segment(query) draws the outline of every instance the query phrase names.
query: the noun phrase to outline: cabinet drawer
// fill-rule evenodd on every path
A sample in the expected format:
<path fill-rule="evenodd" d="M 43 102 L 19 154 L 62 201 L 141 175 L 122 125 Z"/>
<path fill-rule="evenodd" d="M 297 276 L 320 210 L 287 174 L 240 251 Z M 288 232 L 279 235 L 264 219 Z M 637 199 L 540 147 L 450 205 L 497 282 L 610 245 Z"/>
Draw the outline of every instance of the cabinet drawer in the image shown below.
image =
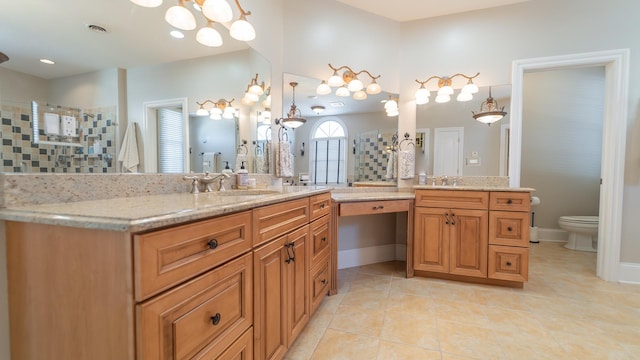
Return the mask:
<path fill-rule="evenodd" d="M 251 211 L 243 212 L 172 228 L 134 236 L 135 278 L 135 293 L 137 301 L 141 301 L 161 291 L 195 276 L 251 249 Z"/>
<path fill-rule="evenodd" d="M 489 199 L 489 193 L 484 191 L 450 190 L 416 190 L 415 197 L 415 206 L 446 208 L 467 209 L 473 209 L 484 210 L 488 209 Z"/>
<path fill-rule="evenodd" d="M 309 247 L 311 252 L 310 259 L 311 259 L 310 266 L 314 267 L 318 262 L 328 251 L 330 242 L 330 238 L 329 217 L 325 217 L 312 223 L 311 228 L 311 243 Z"/>
<path fill-rule="evenodd" d="M 489 248 L 488 271 L 488 278 L 521 282 L 526 282 L 528 279 L 528 261 L 529 249 L 521 247 L 513 247 L 494 245 L 490 245 Z"/>
<path fill-rule="evenodd" d="M 518 211 L 529 212 L 530 210 L 530 201 L 531 197 L 529 192 L 490 192 L 490 210 Z"/>
<path fill-rule="evenodd" d="M 246 254 L 187 283 L 136 306 L 138 339 L 138 359 L 184 359 L 204 356 L 214 358 L 229 346 L 252 325 L 253 314 L 252 273 L 252 254 Z"/>
<path fill-rule="evenodd" d="M 313 221 L 321 217 L 330 213 L 331 207 L 331 194 L 328 192 L 323 194 L 315 195 L 310 197 L 310 221 Z"/>
<path fill-rule="evenodd" d="M 359 215 L 378 214 L 400 212 L 409 211 L 409 201 L 399 200 L 383 200 L 379 201 L 372 201 L 358 202 L 340 203 L 340 216 L 352 216 Z"/>
<path fill-rule="evenodd" d="M 311 288 L 310 301 L 311 301 L 310 308 L 310 314 L 313 314 L 322 301 L 324 297 L 328 292 L 330 284 L 329 257 L 325 255 L 311 271 L 311 279 L 310 284 Z"/>
<path fill-rule="evenodd" d="M 253 210 L 253 245 L 255 246 L 276 238 L 309 222 L 309 198 L 295 200 L 273 205 L 261 207 Z"/>
<path fill-rule="evenodd" d="M 250 328 L 239 338 L 221 354 L 218 357 L 213 354 L 207 352 L 197 359 L 206 360 L 249 360 L 253 358 L 253 328 Z"/>
<path fill-rule="evenodd" d="M 529 212 L 490 211 L 489 244 L 510 246 L 529 247 Z"/>

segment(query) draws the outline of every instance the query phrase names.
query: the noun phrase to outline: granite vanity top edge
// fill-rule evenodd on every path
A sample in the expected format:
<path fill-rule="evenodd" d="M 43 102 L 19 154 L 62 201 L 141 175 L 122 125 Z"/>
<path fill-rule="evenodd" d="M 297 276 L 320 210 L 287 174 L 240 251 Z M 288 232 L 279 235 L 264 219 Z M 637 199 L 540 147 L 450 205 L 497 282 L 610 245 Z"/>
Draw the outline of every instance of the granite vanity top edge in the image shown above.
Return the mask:
<path fill-rule="evenodd" d="M 370 201 L 393 200 L 411 200 L 415 198 L 415 194 L 413 192 L 385 191 L 379 191 L 377 192 L 338 192 L 336 193 L 332 192 L 332 197 L 333 201 L 340 203 L 347 202 Z"/>
<path fill-rule="evenodd" d="M 214 193 L 188 194 L 172 194 L 84 201 L 65 203 L 19 206 L 0 209 L 0 220 L 45 224 L 90 229 L 130 232 L 140 232 L 199 220 L 220 215 L 252 209 L 256 207 L 274 204 L 331 191 L 331 187 L 283 187 L 279 193 L 218 196 Z"/>
<path fill-rule="evenodd" d="M 457 186 L 447 185 L 414 185 L 414 190 L 460 190 L 485 191 L 508 192 L 534 192 L 535 188 L 519 187 L 490 186 L 482 185 L 461 185 Z"/>

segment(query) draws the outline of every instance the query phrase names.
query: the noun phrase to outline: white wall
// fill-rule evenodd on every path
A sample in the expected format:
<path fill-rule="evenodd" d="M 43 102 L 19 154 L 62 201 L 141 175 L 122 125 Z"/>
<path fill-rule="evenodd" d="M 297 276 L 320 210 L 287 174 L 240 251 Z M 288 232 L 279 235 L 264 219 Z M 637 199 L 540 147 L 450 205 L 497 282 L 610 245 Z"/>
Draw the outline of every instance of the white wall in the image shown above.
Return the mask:
<path fill-rule="evenodd" d="M 43 99 L 52 104 L 68 107 L 81 108 L 92 108 L 118 105 L 119 93 L 119 69 L 113 68 L 72 76 L 54 79 L 47 82 L 47 97 Z"/>
<path fill-rule="evenodd" d="M 510 83 L 511 64 L 513 60 L 539 57 L 624 48 L 630 48 L 632 54 L 640 53 L 640 41 L 637 15 L 640 11 L 640 2 L 626 0 L 594 1 L 566 0 L 562 1 L 536 0 L 503 7 L 405 23 L 401 25 L 402 35 L 399 39 L 402 56 L 399 63 L 401 87 L 401 100 L 411 98 L 417 89 L 414 79 L 434 75 L 442 75 L 458 73 L 481 73 L 476 82 L 479 86 Z M 630 68 L 628 135 L 626 157 L 621 261 L 640 263 L 640 224 L 637 220 L 640 208 L 640 122 L 638 115 L 640 96 L 640 62 L 631 60 Z M 401 110 L 401 123 L 411 117 L 411 104 L 406 104 Z"/>
<path fill-rule="evenodd" d="M 13 71 L 0 67 L 0 100 L 2 103 L 21 104 L 29 104 L 30 101 L 46 99 L 47 93 L 47 80 L 37 77 Z"/>

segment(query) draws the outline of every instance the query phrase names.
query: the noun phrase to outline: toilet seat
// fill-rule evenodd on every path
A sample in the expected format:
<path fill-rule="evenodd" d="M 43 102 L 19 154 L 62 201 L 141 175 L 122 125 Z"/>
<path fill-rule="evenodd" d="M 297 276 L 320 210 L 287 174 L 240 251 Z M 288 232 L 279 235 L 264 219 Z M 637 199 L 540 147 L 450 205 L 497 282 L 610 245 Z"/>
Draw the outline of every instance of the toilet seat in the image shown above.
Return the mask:
<path fill-rule="evenodd" d="M 568 223 L 579 224 L 583 224 L 587 225 L 589 224 L 598 225 L 599 221 L 599 217 L 597 216 L 560 216 L 560 221 Z"/>

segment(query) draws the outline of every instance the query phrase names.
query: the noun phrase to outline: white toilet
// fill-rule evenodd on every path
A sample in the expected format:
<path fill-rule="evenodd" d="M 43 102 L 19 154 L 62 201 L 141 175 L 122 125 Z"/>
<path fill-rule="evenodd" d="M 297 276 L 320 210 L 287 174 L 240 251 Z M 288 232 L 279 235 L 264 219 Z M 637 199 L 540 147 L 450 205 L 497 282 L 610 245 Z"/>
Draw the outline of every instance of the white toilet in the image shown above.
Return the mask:
<path fill-rule="evenodd" d="M 566 248 L 574 250 L 596 252 L 597 248 L 598 232 L 599 220 L 598 216 L 561 216 L 558 223 L 561 228 L 569 233 L 568 243 L 564 246 Z"/>

